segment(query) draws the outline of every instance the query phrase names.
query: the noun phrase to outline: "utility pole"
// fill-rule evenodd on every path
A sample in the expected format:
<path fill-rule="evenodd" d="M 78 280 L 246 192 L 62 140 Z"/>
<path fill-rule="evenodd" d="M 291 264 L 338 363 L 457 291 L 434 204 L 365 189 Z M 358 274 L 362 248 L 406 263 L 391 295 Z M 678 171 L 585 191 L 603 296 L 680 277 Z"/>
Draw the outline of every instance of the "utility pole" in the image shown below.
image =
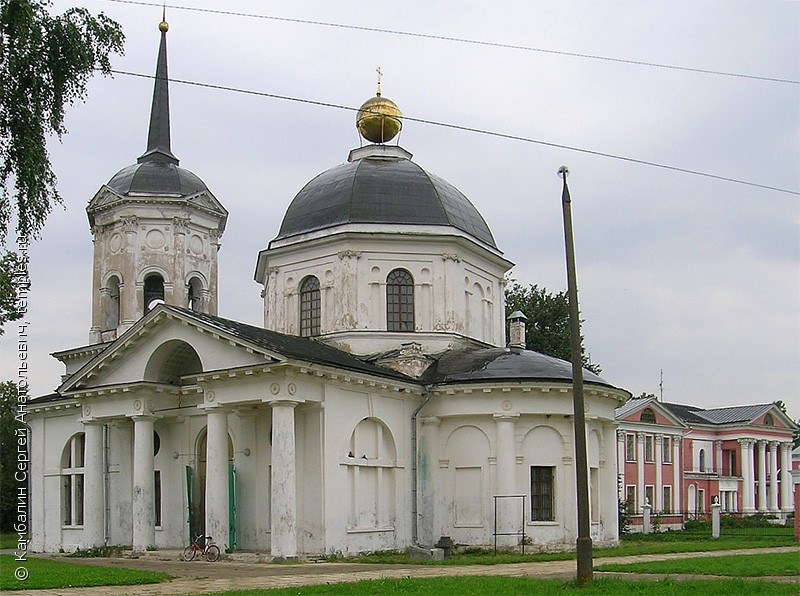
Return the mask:
<path fill-rule="evenodd" d="M 562 165 L 558 170 L 559 176 L 563 178 L 562 204 L 564 225 L 569 305 L 569 313 L 571 345 L 575 448 L 577 500 L 578 534 L 576 546 L 577 562 L 577 582 L 580 586 L 591 580 L 593 575 L 592 544 L 590 527 L 587 450 L 586 445 L 585 412 L 583 389 L 583 370 L 582 366 L 580 325 L 571 208 L 571 200 L 567 184 L 568 168 Z"/>

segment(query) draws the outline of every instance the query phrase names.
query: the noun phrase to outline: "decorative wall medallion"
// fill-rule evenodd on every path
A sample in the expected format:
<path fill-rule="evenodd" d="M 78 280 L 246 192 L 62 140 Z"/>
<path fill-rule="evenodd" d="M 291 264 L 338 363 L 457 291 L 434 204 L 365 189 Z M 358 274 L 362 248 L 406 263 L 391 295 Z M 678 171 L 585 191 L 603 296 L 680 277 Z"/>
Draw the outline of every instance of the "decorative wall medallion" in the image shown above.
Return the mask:
<path fill-rule="evenodd" d="M 122 237 L 120 233 L 116 233 L 109 239 L 109 250 L 113 253 L 117 253 L 121 250 L 122 244 Z"/>
<path fill-rule="evenodd" d="M 138 412 L 142 410 L 142 403 L 139 399 L 135 400 L 133 404 L 134 410 Z"/>
<path fill-rule="evenodd" d="M 507 411 L 511 410 L 512 406 L 511 402 L 508 400 L 504 400 L 501 406 L 504 411 Z"/>
<path fill-rule="evenodd" d="M 291 395 L 295 395 L 296 391 L 296 385 L 293 383 L 289 383 L 288 386 L 288 393 Z"/>
<path fill-rule="evenodd" d="M 203 252 L 203 241 L 201 237 L 197 234 L 193 234 L 190 238 L 189 243 L 189 248 L 193 254 L 198 255 Z"/>
<path fill-rule="evenodd" d="M 91 412 L 91 407 L 89 406 L 85 406 L 83 412 L 86 417 L 90 416 Z"/>
<path fill-rule="evenodd" d="M 148 231 L 145 237 L 145 241 L 147 246 L 151 249 L 160 249 L 164 247 L 166 243 L 166 238 L 163 232 L 156 229 Z"/>
<path fill-rule="evenodd" d="M 272 383 L 270 387 L 270 391 L 273 395 L 277 395 L 280 391 L 280 387 L 278 383 Z"/>
<path fill-rule="evenodd" d="M 215 399 L 215 392 L 212 390 L 210 390 L 205 392 L 205 397 L 207 402 L 213 402 Z"/>

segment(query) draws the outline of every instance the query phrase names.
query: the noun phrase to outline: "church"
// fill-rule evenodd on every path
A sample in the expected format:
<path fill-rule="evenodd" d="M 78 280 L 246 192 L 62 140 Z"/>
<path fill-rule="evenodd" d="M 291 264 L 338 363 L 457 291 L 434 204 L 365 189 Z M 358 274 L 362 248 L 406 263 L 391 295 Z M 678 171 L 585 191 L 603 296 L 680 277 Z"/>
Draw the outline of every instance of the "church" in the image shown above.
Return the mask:
<path fill-rule="evenodd" d="M 352 554 L 433 545 L 446 536 L 458 545 L 530 546 L 540 550 L 574 549 L 577 532 L 571 363 L 524 349 L 524 315 L 505 319 L 504 276 L 511 268 L 481 214 L 455 186 L 416 165 L 410 152 L 391 142 L 403 124 L 400 109 L 379 90 L 358 112 L 356 125 L 364 141 L 342 163 L 312 178 L 289 203 L 276 237 L 255 258 L 255 278 L 264 301 L 263 328 L 219 317 L 217 255 L 229 212 L 199 177 L 183 167 L 171 150 L 166 40 L 168 24 L 162 24 L 146 153 L 103 184 L 86 208 L 94 246 L 89 344 L 52 354 L 66 366 L 58 389 L 30 402 L 33 551 L 56 551 L 115 545 L 141 550 L 182 547 L 203 532 L 224 549 L 268 553 L 276 560 L 337 553 Z M 613 545 L 617 540 L 616 410 L 631 394 L 584 370 L 591 534 L 596 545 Z"/>

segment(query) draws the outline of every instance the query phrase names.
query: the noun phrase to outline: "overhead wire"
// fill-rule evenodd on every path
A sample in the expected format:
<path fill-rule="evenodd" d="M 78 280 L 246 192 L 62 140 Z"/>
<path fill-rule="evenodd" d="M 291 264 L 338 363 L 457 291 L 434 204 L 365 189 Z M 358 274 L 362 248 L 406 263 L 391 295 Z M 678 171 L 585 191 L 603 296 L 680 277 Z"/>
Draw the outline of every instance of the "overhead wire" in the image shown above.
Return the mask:
<path fill-rule="evenodd" d="M 653 62 L 558 50 L 497 42 L 415 32 L 330 22 L 224 10 L 194 7 L 137 0 L 104 0 L 116 3 L 164 8 L 221 15 L 277 21 L 283 22 L 328 27 L 427 39 L 532 52 L 603 61 L 640 66 L 691 72 L 704 74 L 800 85 L 800 80 L 796 80 L 758 75 L 658 63 Z"/>
<path fill-rule="evenodd" d="M 404 115 L 403 120 L 446 128 L 555 148 L 642 165 L 733 183 L 800 196 L 800 191 L 792 190 L 686 168 L 594 150 L 489 130 Z M 269 98 L 356 112 L 361 108 L 334 103 L 289 96 L 228 86 L 181 79 L 170 78 L 168 82 L 172 83 Z M 112 73 L 127 76 L 154 79 L 155 75 L 112 69 Z"/>

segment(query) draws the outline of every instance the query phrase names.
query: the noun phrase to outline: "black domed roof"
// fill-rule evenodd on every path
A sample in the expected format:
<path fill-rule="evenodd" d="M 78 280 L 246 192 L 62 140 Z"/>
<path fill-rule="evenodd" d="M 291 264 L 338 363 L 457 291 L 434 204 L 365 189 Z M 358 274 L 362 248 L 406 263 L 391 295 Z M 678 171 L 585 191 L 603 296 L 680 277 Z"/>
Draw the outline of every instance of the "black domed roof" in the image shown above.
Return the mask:
<path fill-rule="evenodd" d="M 542 354 L 534 351 L 515 348 L 482 348 L 471 350 L 457 350 L 445 352 L 424 374 L 422 380 L 426 383 L 478 382 L 492 380 L 511 380 L 546 381 L 572 383 L 572 366 L 570 362 Z M 584 369 L 583 378 L 585 383 L 615 388 L 596 374 Z"/>
<path fill-rule="evenodd" d="M 204 182 L 192 172 L 174 163 L 155 161 L 146 161 L 128 166 L 124 168 L 114 175 L 107 185 L 121 195 L 179 195 L 183 197 L 190 196 L 208 190 Z"/>
<path fill-rule="evenodd" d="M 371 156 L 367 156 L 325 171 L 309 182 L 296 196 L 288 208 L 276 240 L 346 224 L 395 224 L 441 226 L 452 226 L 495 249 L 496 245 L 488 226 L 476 208 L 459 190 L 444 180 L 426 171 L 406 157 Z"/>

